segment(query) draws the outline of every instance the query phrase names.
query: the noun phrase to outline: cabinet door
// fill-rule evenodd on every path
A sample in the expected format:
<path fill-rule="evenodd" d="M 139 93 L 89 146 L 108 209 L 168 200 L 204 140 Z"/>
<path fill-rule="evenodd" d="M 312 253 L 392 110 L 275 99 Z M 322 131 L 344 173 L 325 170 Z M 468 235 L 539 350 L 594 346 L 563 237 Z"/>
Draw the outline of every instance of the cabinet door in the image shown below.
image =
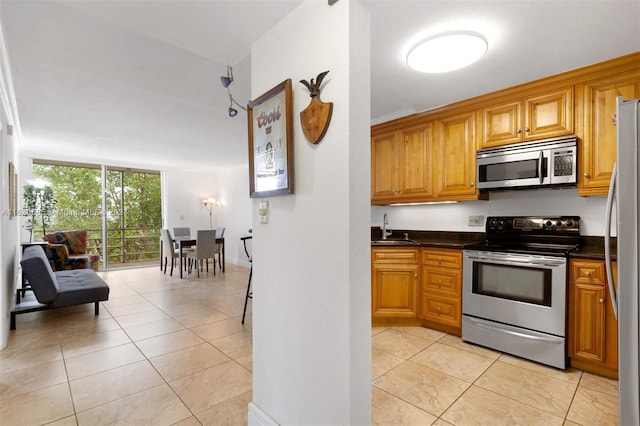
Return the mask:
<path fill-rule="evenodd" d="M 398 156 L 399 154 L 396 148 L 396 134 L 395 132 L 374 136 L 371 143 L 371 165 L 372 181 L 371 185 L 372 197 L 372 201 L 379 200 L 391 200 L 397 197 L 398 189 L 397 180 Z"/>
<path fill-rule="evenodd" d="M 483 138 L 482 147 L 485 148 L 499 146 L 519 142 L 522 140 L 521 129 L 521 116 L 522 102 L 519 100 L 507 103 L 483 109 Z"/>
<path fill-rule="evenodd" d="M 618 341 L 617 322 L 611 304 L 605 272 L 604 262 L 595 260 L 571 260 L 570 267 L 570 280 L 571 284 L 569 310 L 569 355 L 572 359 L 586 361 L 598 371 L 608 376 L 618 368 Z M 613 265 L 614 283 L 616 275 L 616 265 L 614 261 Z M 606 366 L 609 370 L 600 368 Z M 583 364 L 581 368 L 586 368 Z"/>
<path fill-rule="evenodd" d="M 451 199 L 461 200 L 461 196 L 470 196 L 469 199 L 478 194 L 475 187 L 476 141 L 475 134 L 476 112 L 472 111 L 437 120 L 435 124 L 435 134 L 437 150 L 436 162 L 434 166 L 437 171 L 437 183 L 436 196 L 442 200 Z"/>
<path fill-rule="evenodd" d="M 616 142 L 617 138 L 615 122 L 616 106 L 616 98 L 621 95 L 625 99 L 637 98 L 640 94 L 640 72 L 636 71 L 608 78 L 590 82 L 578 86 L 578 104 L 580 108 L 579 116 L 580 122 L 578 135 L 581 141 L 579 149 L 580 160 L 578 162 L 578 195 L 606 195 L 608 190 L 613 166 L 616 160 Z"/>
<path fill-rule="evenodd" d="M 372 316 L 375 318 L 417 318 L 417 297 L 418 265 L 380 265 L 374 264 L 372 267 Z"/>
<path fill-rule="evenodd" d="M 524 102 L 524 140 L 531 140 L 566 135 L 574 133 L 574 111 L 573 86 L 553 92 L 533 97 L 526 98 Z"/>
<path fill-rule="evenodd" d="M 571 318 L 570 322 L 572 334 L 569 351 L 570 357 L 594 362 L 603 363 L 605 359 L 605 287 L 602 285 L 580 284 L 574 284 L 573 291 L 573 310 L 570 310 Z"/>
<path fill-rule="evenodd" d="M 441 267 L 461 269 L 462 267 L 462 251 L 454 249 L 445 249 L 423 248 L 421 255 L 423 265 L 427 265 Z"/>
<path fill-rule="evenodd" d="M 402 143 L 401 150 L 398 182 L 400 189 L 400 198 L 407 199 L 424 198 L 433 196 L 432 187 L 432 128 L 431 123 L 427 123 L 426 125 L 401 131 L 398 140 Z"/>
<path fill-rule="evenodd" d="M 459 269 L 439 268 L 423 266 L 422 283 L 422 291 L 429 294 L 439 294 L 446 297 L 461 298 L 461 283 L 462 271 Z"/>
<path fill-rule="evenodd" d="M 461 326 L 461 304 L 460 299 L 443 297 L 433 294 L 423 293 L 421 303 L 421 318 L 430 321 L 459 329 Z"/>

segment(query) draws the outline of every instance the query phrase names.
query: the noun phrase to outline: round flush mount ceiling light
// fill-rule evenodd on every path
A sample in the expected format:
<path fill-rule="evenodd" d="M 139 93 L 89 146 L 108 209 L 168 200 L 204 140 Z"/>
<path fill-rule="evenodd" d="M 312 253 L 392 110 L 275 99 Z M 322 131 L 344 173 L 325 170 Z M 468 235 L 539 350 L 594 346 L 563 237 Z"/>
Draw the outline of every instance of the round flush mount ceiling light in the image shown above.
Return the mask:
<path fill-rule="evenodd" d="M 441 73 L 456 70 L 462 68 L 471 64 L 478 60 L 486 53 L 488 46 L 487 42 L 483 36 L 477 33 L 467 32 L 448 32 L 431 37 L 421 42 L 410 50 L 406 59 L 408 66 L 418 71 L 428 73 Z"/>

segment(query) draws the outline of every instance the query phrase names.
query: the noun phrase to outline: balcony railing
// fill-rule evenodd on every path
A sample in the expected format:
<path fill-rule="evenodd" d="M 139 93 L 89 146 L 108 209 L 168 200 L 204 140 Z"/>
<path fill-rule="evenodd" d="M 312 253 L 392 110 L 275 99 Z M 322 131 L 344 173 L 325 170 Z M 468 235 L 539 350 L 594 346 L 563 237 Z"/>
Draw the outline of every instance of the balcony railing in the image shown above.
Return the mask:
<path fill-rule="evenodd" d="M 160 228 L 109 228 L 107 234 L 107 267 L 110 269 L 122 267 L 129 267 L 145 265 L 159 262 L 160 252 Z M 101 229 L 87 229 L 88 233 L 87 240 L 87 253 L 100 255 L 101 267 L 104 265 L 103 238 Z"/>

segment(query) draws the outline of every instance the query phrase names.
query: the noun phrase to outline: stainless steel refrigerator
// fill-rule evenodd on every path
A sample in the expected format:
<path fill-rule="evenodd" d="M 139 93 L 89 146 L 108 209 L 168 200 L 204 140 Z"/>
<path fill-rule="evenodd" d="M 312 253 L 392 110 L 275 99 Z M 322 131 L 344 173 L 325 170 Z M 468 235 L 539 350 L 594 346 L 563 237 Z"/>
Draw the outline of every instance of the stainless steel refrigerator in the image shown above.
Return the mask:
<path fill-rule="evenodd" d="M 606 212 L 605 246 L 607 261 L 607 272 L 613 308 L 618 320 L 619 384 L 619 424 L 623 426 L 632 425 L 640 425 L 640 362 L 638 353 L 640 352 L 640 332 L 639 309 L 640 302 L 639 279 L 639 256 L 638 243 L 640 238 L 639 223 L 640 192 L 639 177 L 640 158 L 639 141 L 640 117 L 639 113 L 640 99 L 624 101 L 622 97 L 617 97 L 617 160 L 612 177 Z M 617 237 L 617 295 L 614 290 L 611 269 L 611 258 L 609 248 L 612 206 L 615 202 Z"/>

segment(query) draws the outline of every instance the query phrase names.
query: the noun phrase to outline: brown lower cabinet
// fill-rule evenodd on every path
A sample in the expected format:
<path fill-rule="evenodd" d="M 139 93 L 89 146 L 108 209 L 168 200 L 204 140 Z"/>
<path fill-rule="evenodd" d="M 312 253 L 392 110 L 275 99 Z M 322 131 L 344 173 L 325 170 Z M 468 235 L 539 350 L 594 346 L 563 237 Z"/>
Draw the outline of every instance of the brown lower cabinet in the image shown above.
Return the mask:
<path fill-rule="evenodd" d="M 372 280 L 372 326 L 397 326 L 420 325 L 418 318 L 418 310 L 417 291 L 419 275 L 420 249 L 416 248 L 372 248 L 372 268 L 371 272 Z"/>
<path fill-rule="evenodd" d="M 421 301 L 420 317 L 425 326 L 459 336 L 461 335 L 461 316 L 462 256 L 461 250 L 447 249 L 422 248 L 422 276 L 420 293 Z"/>
<path fill-rule="evenodd" d="M 462 251 L 454 249 L 412 248 L 373 248 L 372 249 L 372 326 L 423 326 L 461 336 L 461 293 L 462 271 Z"/>
<path fill-rule="evenodd" d="M 617 322 L 611 306 L 604 261 L 588 259 L 570 259 L 569 284 L 569 335 L 568 351 L 572 366 L 590 372 L 612 378 L 618 379 L 618 347 Z M 614 282 L 616 268 L 614 262 Z"/>

